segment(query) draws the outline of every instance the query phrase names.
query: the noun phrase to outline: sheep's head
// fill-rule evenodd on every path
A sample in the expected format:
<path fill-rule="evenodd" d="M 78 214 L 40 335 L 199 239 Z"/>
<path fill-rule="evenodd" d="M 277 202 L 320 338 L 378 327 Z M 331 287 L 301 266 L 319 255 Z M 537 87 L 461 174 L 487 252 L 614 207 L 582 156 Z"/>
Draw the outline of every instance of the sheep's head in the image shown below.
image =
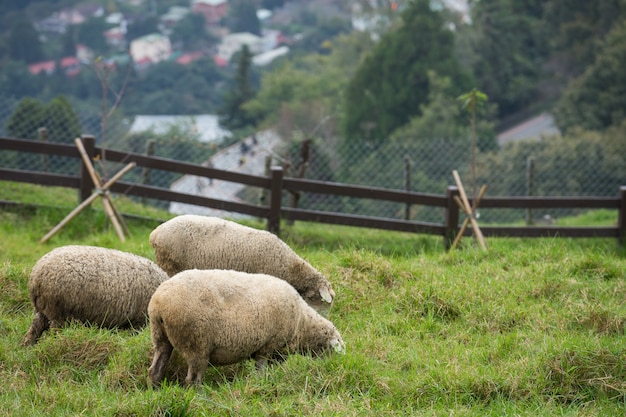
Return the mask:
<path fill-rule="evenodd" d="M 305 291 L 302 295 L 303 299 L 313 308 L 319 313 L 325 315 L 327 314 L 329 310 L 335 296 L 335 293 L 330 286 L 324 285 L 319 288 L 311 288 Z"/>
<path fill-rule="evenodd" d="M 337 353 L 344 354 L 346 353 L 346 349 L 345 344 L 340 336 L 337 338 L 332 338 L 330 341 L 330 345 L 334 352 Z"/>

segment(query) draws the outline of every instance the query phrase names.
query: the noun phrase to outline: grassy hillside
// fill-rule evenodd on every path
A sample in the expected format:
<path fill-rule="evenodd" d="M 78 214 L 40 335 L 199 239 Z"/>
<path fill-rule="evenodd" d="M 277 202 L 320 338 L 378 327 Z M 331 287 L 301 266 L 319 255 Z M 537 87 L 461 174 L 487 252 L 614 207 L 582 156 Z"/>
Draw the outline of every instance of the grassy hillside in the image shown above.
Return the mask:
<path fill-rule="evenodd" d="M 3 198 L 52 205 L 28 210 L 0 210 L 0 415 L 25 416 L 83 415 L 88 416 L 199 416 L 207 415 L 258 416 L 328 415 L 339 416 L 388 415 L 467 416 L 594 416 L 623 415 L 626 411 L 626 346 L 624 342 L 626 315 L 626 252 L 611 239 L 488 239 L 489 252 L 481 252 L 467 239 L 460 250 L 446 254 L 440 238 L 304 223 L 284 228 L 282 237 L 331 280 L 338 295 L 329 316 L 342 333 L 349 353 L 318 359 L 297 355 L 258 374 L 252 362 L 207 370 L 202 387 L 186 389 L 179 382 L 187 372 L 181 358 L 175 358 L 167 373 L 170 382 L 157 389 L 147 388 L 146 377 L 152 354 L 149 331 L 104 330 L 76 325 L 46 335 L 31 349 L 19 346 L 33 316 L 26 285 L 32 264 L 54 247 L 69 244 L 89 244 L 121 249 L 154 259 L 147 237 L 159 221 L 127 220 L 132 236 L 123 244 L 108 224 L 98 201 L 43 246 L 38 241 L 75 206 L 75 193 L 0 182 Z M 121 211 L 162 219 L 171 215 L 116 199 Z"/>

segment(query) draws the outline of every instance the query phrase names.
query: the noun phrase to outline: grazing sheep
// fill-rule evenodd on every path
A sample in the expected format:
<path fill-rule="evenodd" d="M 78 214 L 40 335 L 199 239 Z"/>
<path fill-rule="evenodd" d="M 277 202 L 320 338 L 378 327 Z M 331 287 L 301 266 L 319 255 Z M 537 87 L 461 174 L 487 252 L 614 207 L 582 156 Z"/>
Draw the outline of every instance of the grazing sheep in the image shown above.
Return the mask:
<path fill-rule="evenodd" d="M 195 215 L 180 215 L 160 225 L 151 232 L 149 241 L 155 252 L 155 262 L 171 276 L 186 269 L 229 269 L 251 273 L 261 273 L 281 278 L 290 283 L 312 307 L 321 312 L 327 311 L 335 295 L 330 283 L 322 274 L 294 252 L 289 246 L 274 234 L 219 218 Z"/>
<path fill-rule="evenodd" d="M 132 254 L 112 249 L 90 246 L 70 245 L 54 249 L 42 257 L 33 267 L 29 281 L 29 291 L 34 310 L 34 319 L 23 341 L 23 345 L 33 345 L 48 328 L 62 327 L 71 320 L 94 324 L 105 328 L 124 327 L 140 328 L 147 324 L 147 307 L 151 296 L 158 286 L 170 277 L 151 260 Z"/>
<path fill-rule="evenodd" d="M 163 378 L 165 366 L 175 347 L 187 362 L 188 370 L 185 382 L 189 385 L 201 383 L 203 374 L 209 364 L 216 366 L 232 364 L 251 358 L 255 360 L 257 368 L 261 368 L 269 361 L 280 361 L 289 353 L 308 353 L 319 355 L 330 351 L 345 352 L 345 345 L 335 326 L 306 303 L 292 286 L 278 278 L 263 274 L 249 274 L 244 272 L 228 270 L 186 270 L 169 279 L 157 288 L 148 306 L 151 334 L 154 347 L 154 357 L 148 373 L 150 384 L 158 384 Z"/>

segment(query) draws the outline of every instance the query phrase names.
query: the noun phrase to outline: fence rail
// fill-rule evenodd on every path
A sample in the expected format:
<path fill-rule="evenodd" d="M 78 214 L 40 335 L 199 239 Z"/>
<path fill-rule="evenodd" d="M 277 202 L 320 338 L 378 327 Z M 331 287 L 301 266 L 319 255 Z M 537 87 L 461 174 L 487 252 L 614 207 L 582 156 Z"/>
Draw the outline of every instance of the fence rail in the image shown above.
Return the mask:
<path fill-rule="evenodd" d="M 453 199 L 460 194 L 455 186 L 448 186 L 445 195 L 430 194 L 285 177 L 281 167 L 272 167 L 270 176 L 257 176 L 221 170 L 201 165 L 182 162 L 170 159 L 105 149 L 95 146 L 95 138 L 86 135 L 82 139 L 89 156 L 93 159 L 122 163 L 134 162 L 140 167 L 233 182 L 268 190 L 269 200 L 266 205 L 261 205 L 221 200 L 133 182 L 118 181 L 109 189 L 114 193 L 201 206 L 267 219 L 267 229 L 279 235 L 281 219 L 324 223 L 437 235 L 442 236 L 448 248 L 459 231 L 459 208 Z M 615 238 L 622 244 L 626 241 L 626 186 L 620 186 L 617 197 L 484 197 L 479 205 L 484 208 L 517 209 L 549 208 L 588 209 L 614 209 L 618 211 L 618 223 L 613 227 L 519 226 L 480 226 L 484 236 L 537 237 L 559 236 L 564 237 L 592 237 Z M 446 213 L 441 223 L 434 223 L 330 212 L 282 206 L 282 197 L 284 192 L 297 193 L 317 193 L 443 208 Z M 72 188 L 79 190 L 79 198 L 82 202 L 91 195 L 94 185 L 81 160 L 80 172 L 74 175 L 8 168 L 0 168 L 0 180 L 23 182 Z M 55 155 L 81 159 L 77 148 L 68 144 L 45 143 L 24 139 L 0 138 L 0 150 L 39 153 L 43 155 Z M 465 233 L 468 237 L 473 233 L 470 227 Z"/>

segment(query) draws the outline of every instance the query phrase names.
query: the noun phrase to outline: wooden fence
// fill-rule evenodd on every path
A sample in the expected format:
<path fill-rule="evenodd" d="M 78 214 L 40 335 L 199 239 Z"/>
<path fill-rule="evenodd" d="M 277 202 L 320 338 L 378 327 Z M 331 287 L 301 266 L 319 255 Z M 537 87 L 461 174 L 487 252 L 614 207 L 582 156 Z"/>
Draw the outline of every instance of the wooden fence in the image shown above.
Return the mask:
<path fill-rule="evenodd" d="M 271 167 L 271 176 L 256 176 L 223 170 L 157 157 L 98 148 L 93 137 L 85 135 L 82 139 L 88 155 L 108 161 L 122 163 L 134 162 L 141 167 L 228 181 L 261 188 L 268 190 L 269 200 L 267 206 L 220 200 L 142 184 L 118 181 L 109 190 L 114 193 L 201 206 L 249 215 L 267 220 L 267 229 L 279 235 L 281 219 L 305 221 L 437 235 L 442 236 L 448 248 L 459 231 L 459 208 L 453 199 L 460 194 L 455 186 L 449 186 L 445 195 L 438 195 L 285 177 L 281 167 Z M 481 208 L 519 209 L 554 208 L 577 209 L 614 209 L 618 211 L 618 221 L 615 226 L 609 227 L 521 226 L 517 227 L 489 226 L 480 225 L 483 236 L 516 237 L 593 237 L 616 238 L 621 245 L 626 241 L 626 186 L 620 186 L 616 197 L 484 197 L 480 203 Z M 444 209 L 445 215 L 441 223 L 433 223 L 283 207 L 281 203 L 283 192 L 315 193 L 396 202 L 404 204 L 440 207 Z M 82 161 L 80 172 L 76 176 L 37 171 L 0 168 L 0 180 L 23 182 L 52 186 L 75 188 L 79 191 L 79 198 L 82 202 L 91 195 L 94 185 Z M 75 145 L 49 143 L 22 139 L 0 138 L 0 150 L 6 150 L 81 158 Z M 469 228 L 464 234 L 471 235 L 473 230 Z"/>

